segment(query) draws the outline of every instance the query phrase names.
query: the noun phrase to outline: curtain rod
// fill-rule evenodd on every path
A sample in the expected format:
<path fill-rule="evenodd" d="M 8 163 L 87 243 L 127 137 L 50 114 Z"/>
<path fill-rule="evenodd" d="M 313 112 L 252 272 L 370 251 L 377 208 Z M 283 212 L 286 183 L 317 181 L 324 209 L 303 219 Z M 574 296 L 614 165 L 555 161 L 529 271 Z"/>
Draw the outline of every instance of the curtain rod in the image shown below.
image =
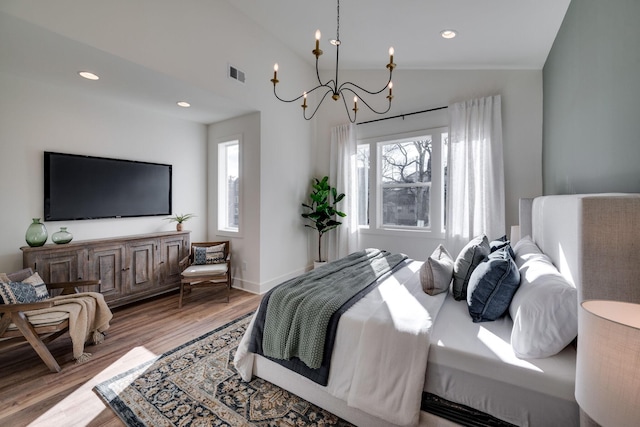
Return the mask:
<path fill-rule="evenodd" d="M 408 113 L 377 119 L 357 123 L 357 125 L 366 124 L 380 121 L 398 118 L 402 118 L 403 120 L 407 116 L 424 113 L 440 110 L 449 108 L 447 107 L 449 106 L 440 106 L 442 107 L 438 107 L 425 110 Z"/>

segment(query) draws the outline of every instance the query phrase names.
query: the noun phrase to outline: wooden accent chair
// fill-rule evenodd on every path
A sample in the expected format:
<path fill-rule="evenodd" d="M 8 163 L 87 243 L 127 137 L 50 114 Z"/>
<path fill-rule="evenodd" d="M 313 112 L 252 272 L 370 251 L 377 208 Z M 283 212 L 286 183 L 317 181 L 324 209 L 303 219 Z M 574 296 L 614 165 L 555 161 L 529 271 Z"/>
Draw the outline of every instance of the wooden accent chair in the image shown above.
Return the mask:
<path fill-rule="evenodd" d="M 231 286 L 231 256 L 230 241 L 221 241 L 217 242 L 192 242 L 189 255 L 180 261 L 180 267 L 182 271 L 181 276 L 180 293 L 179 297 L 178 308 L 182 308 L 184 294 L 190 292 L 192 288 L 211 286 L 219 286 L 224 285 L 227 289 L 227 302 L 229 302 L 229 297 Z M 218 257 L 214 263 L 207 263 L 201 259 L 197 259 L 195 248 L 213 248 L 220 245 L 224 245 L 222 257 Z"/>
<path fill-rule="evenodd" d="M 61 368 L 47 347 L 46 344 L 61 336 L 69 330 L 68 314 L 55 317 L 38 315 L 38 310 L 53 307 L 54 302 L 45 300 L 40 302 L 21 304 L 0 304 L 0 351 L 10 350 L 27 341 L 32 347 L 52 372 L 60 372 Z M 100 280 L 83 281 L 47 284 L 50 295 L 53 290 L 62 290 L 62 292 L 55 291 L 61 295 L 77 293 L 79 286 L 85 286 L 100 285 Z M 7 275 L 11 281 L 18 282 L 24 280 L 33 274 L 32 268 L 27 268 Z"/>

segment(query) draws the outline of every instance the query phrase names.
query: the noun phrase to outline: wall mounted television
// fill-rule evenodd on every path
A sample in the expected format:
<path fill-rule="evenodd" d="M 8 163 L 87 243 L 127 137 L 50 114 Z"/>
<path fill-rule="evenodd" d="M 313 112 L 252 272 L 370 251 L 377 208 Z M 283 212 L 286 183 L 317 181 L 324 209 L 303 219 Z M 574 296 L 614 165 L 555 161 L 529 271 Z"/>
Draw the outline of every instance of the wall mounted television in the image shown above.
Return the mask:
<path fill-rule="evenodd" d="M 44 220 L 51 221 L 130 217 L 170 215 L 172 212 L 172 165 L 51 152 L 44 152 Z"/>

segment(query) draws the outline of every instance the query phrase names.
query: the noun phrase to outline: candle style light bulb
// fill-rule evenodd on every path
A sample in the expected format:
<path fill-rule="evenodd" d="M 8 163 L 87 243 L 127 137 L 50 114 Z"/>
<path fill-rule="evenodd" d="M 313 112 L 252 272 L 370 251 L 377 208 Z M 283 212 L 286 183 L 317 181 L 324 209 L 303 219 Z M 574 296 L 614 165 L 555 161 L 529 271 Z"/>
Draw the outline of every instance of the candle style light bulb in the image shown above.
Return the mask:
<path fill-rule="evenodd" d="M 316 39 L 315 49 L 318 50 L 319 48 L 319 41 L 321 37 L 321 33 L 319 29 L 315 31 L 315 41 Z"/>
<path fill-rule="evenodd" d="M 389 50 L 390 61 L 388 61 L 392 64 L 393 63 L 394 49 L 393 47 L 390 47 Z"/>
<path fill-rule="evenodd" d="M 389 82 L 388 89 L 389 87 L 389 94 L 387 98 L 390 100 L 393 98 L 392 92 L 393 84 L 392 82 Z"/>
<path fill-rule="evenodd" d="M 274 85 L 274 89 L 275 91 L 275 86 L 278 82 L 277 76 L 277 72 L 279 68 L 278 63 L 275 63 L 273 69 L 274 67 L 274 72 L 272 81 Z"/>
<path fill-rule="evenodd" d="M 302 109 L 307 108 L 307 93 L 305 92 L 303 92 L 303 102 Z"/>

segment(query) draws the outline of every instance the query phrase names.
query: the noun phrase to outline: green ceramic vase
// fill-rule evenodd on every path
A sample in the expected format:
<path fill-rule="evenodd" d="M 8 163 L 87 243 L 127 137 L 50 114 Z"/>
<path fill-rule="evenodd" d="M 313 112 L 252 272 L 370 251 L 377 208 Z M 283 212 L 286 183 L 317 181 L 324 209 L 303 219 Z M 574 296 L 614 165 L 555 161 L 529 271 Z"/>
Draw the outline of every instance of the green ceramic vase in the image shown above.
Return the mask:
<path fill-rule="evenodd" d="M 40 222 L 40 218 L 33 218 L 33 222 L 28 227 L 25 235 L 25 239 L 28 245 L 32 247 L 38 247 L 44 245 L 48 238 L 48 234 L 45 225 Z"/>
<path fill-rule="evenodd" d="M 54 243 L 59 244 L 64 244 L 68 243 L 73 239 L 73 235 L 69 232 L 67 231 L 67 227 L 60 227 L 60 230 L 52 234 L 51 238 Z"/>

